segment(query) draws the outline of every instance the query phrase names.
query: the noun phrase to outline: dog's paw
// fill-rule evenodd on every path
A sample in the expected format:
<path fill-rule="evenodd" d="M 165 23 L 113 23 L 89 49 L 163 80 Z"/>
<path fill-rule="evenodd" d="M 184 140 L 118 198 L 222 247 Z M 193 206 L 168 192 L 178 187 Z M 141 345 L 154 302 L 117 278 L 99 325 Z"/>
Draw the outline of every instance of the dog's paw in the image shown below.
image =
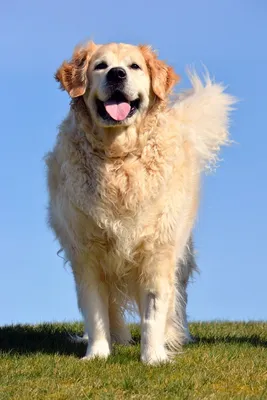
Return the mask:
<path fill-rule="evenodd" d="M 89 344 L 87 350 L 86 355 L 81 359 L 84 360 L 90 360 L 96 358 L 107 359 L 108 357 L 111 353 L 110 345 L 108 341 L 104 340 L 99 340 Z"/>
<path fill-rule="evenodd" d="M 185 332 L 184 338 L 182 342 L 183 345 L 191 343 L 194 343 L 195 341 L 195 340 L 191 335 L 188 328 L 187 329 L 186 327 Z"/>
<path fill-rule="evenodd" d="M 156 348 L 148 348 L 143 350 L 141 354 L 141 360 L 144 364 L 151 365 L 158 365 L 167 363 L 171 362 L 171 361 L 167 354 L 166 350 L 163 346 L 159 346 Z"/>
<path fill-rule="evenodd" d="M 187 344 L 194 343 L 196 342 L 195 338 L 190 335 L 189 335 L 185 337 L 183 344 Z"/>
<path fill-rule="evenodd" d="M 69 338 L 69 340 L 73 343 L 78 343 L 76 344 L 83 343 L 88 343 L 89 339 L 87 334 L 84 334 L 83 336 L 68 334 Z"/>

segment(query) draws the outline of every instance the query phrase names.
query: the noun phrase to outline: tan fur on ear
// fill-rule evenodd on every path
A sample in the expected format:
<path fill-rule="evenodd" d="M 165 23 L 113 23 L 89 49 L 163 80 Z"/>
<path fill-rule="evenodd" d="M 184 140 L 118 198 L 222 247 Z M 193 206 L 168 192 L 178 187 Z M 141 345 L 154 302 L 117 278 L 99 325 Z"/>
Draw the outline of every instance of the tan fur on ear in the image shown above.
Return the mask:
<path fill-rule="evenodd" d="M 72 58 L 69 62 L 65 61 L 57 71 L 55 75 L 55 78 L 60 84 L 61 89 L 66 90 L 72 98 L 81 96 L 85 93 L 87 86 L 88 82 L 86 72 L 88 67 L 89 61 L 93 53 L 97 47 L 93 42 L 89 42 L 84 48 L 80 46 L 75 48 Z"/>
<path fill-rule="evenodd" d="M 160 100 L 164 100 L 167 96 L 172 90 L 175 85 L 180 79 L 179 75 L 176 74 L 173 68 L 169 66 L 164 62 L 158 59 L 155 53 L 150 46 L 144 45 L 140 45 L 139 47 L 144 57 L 149 71 L 151 76 L 152 84 L 152 88 L 154 93 Z"/>

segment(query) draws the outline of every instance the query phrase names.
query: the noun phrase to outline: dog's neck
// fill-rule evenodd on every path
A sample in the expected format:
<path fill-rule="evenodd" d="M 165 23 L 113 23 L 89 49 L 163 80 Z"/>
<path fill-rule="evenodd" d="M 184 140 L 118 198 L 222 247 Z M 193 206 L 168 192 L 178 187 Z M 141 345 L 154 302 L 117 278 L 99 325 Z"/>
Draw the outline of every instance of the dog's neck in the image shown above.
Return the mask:
<path fill-rule="evenodd" d="M 158 122 L 156 116 L 161 112 L 166 108 L 166 104 L 161 104 L 149 111 L 145 117 L 143 115 L 134 125 L 119 127 L 100 127 L 95 124 L 85 103 L 82 97 L 72 100 L 71 107 L 75 117 L 77 127 L 81 135 L 86 137 L 93 151 L 99 155 L 100 157 L 109 159 L 126 157 L 130 154 L 133 156 L 140 157 L 147 142 L 153 133 L 154 129 Z"/>

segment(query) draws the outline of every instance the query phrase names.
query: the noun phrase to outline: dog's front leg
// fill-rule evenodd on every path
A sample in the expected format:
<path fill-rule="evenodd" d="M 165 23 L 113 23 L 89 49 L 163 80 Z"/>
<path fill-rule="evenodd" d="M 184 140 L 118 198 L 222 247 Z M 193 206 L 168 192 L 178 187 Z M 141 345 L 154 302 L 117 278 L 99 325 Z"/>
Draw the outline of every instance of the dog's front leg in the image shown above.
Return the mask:
<path fill-rule="evenodd" d="M 108 289 L 105 283 L 100 281 L 95 274 L 91 273 L 87 269 L 83 269 L 73 275 L 75 275 L 79 307 L 83 316 L 85 324 L 85 329 L 89 336 L 88 345 L 85 357 L 82 359 L 91 359 L 96 357 L 105 358 L 109 356 L 111 351 L 108 306 Z"/>
<path fill-rule="evenodd" d="M 155 364 L 168 362 L 169 358 L 165 346 L 165 335 L 168 310 L 171 302 L 174 302 L 174 268 L 175 262 L 174 257 L 159 260 L 153 255 L 148 265 L 144 265 L 143 274 L 143 278 L 140 287 L 140 301 L 141 323 L 141 361 L 147 364 Z"/>

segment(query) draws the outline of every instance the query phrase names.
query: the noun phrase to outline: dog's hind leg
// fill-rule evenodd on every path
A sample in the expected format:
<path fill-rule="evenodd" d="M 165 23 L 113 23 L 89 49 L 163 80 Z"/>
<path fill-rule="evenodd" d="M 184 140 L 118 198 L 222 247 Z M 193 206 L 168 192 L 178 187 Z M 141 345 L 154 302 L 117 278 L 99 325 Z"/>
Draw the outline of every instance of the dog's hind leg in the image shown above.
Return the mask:
<path fill-rule="evenodd" d="M 177 262 L 176 273 L 176 281 L 175 286 L 176 296 L 175 308 L 174 310 L 170 310 L 166 329 L 166 341 L 167 345 L 171 348 L 178 348 L 182 345 L 192 341 L 188 326 L 186 310 L 187 304 L 187 287 L 190 276 L 192 275 L 194 271 L 197 271 L 197 267 L 195 262 L 194 249 L 192 237 L 190 237 L 186 247 L 184 256 Z"/>
<path fill-rule="evenodd" d="M 109 306 L 110 333 L 112 342 L 126 345 L 130 343 L 131 341 L 131 334 L 129 329 L 124 319 L 124 307 L 111 295 Z"/>

